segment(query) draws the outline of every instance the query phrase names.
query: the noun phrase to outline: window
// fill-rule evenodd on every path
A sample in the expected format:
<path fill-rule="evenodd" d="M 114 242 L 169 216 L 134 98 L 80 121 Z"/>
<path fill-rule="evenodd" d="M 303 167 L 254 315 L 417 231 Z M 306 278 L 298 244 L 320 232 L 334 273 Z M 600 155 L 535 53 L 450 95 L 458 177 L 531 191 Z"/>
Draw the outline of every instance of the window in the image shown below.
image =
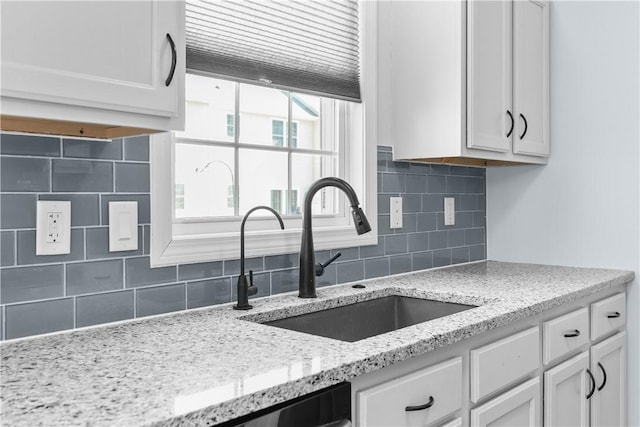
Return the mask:
<path fill-rule="evenodd" d="M 183 210 L 185 207 L 185 203 L 184 184 L 176 184 L 175 187 L 175 209 L 178 210 Z"/>
<path fill-rule="evenodd" d="M 208 120 L 188 120 L 185 132 L 176 132 L 174 144 L 174 167 L 175 181 L 182 184 L 192 201 L 186 208 L 175 206 L 175 218 L 181 220 L 210 218 L 205 221 L 231 217 L 239 217 L 256 205 L 274 205 L 274 192 L 281 193 L 277 209 L 280 215 L 300 215 L 300 207 L 286 202 L 293 199 L 289 194 L 303 192 L 317 179 L 328 176 L 343 176 L 344 163 L 341 146 L 344 142 L 338 134 L 340 120 L 337 116 L 340 106 L 347 102 L 201 76 L 186 74 L 186 112 L 195 110 L 189 105 L 197 105 L 208 112 Z M 313 209 L 314 214 L 340 215 L 337 190 L 328 187 L 314 200 Z M 231 106 L 236 113 L 230 115 L 226 110 Z M 233 132 L 229 132 L 230 123 L 234 124 Z M 267 211 L 255 214 L 270 215 Z"/>
<path fill-rule="evenodd" d="M 238 258 L 240 223 L 245 212 L 257 205 L 271 206 L 283 216 L 286 228 L 282 232 L 267 211 L 256 211 L 246 226 L 246 256 L 252 256 L 299 252 L 304 195 L 309 185 L 321 177 L 338 176 L 348 181 L 355 189 L 374 231 L 357 237 L 354 231 L 349 207 L 343 194 L 334 188 L 322 189 L 312 200 L 315 250 L 377 243 L 377 220 L 375 113 L 375 78 L 374 19 L 367 19 L 362 40 L 364 46 L 363 67 L 366 71 L 361 80 L 363 104 L 277 87 L 267 87 L 200 72 L 186 74 L 185 131 L 172 134 L 155 134 L 151 138 L 152 190 L 152 235 L 151 261 L 153 266 Z M 364 9 L 375 10 L 375 2 L 366 2 Z M 182 192 L 188 199 L 178 197 Z"/>
<path fill-rule="evenodd" d="M 288 129 L 288 122 L 282 120 L 272 119 L 272 136 L 273 144 L 277 146 L 283 146 L 284 142 L 287 137 Z M 298 122 L 292 122 L 290 146 L 295 148 L 299 145 L 297 143 L 298 139 Z"/>
<path fill-rule="evenodd" d="M 227 117 L 227 136 L 230 137 L 234 137 L 235 133 L 235 115 L 233 114 L 229 114 L 228 112 Z"/>

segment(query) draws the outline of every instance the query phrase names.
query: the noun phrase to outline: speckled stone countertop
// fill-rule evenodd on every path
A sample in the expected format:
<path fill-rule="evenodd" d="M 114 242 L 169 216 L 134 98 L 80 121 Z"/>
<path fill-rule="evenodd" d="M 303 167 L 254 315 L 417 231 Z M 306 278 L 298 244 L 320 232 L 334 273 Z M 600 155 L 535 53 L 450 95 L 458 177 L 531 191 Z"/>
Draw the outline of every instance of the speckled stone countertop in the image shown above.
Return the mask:
<path fill-rule="evenodd" d="M 5 342 L 1 345 L 0 396 L 2 425 L 97 425 L 174 425 L 215 424 L 276 404 L 513 322 L 593 293 L 630 282 L 634 277 L 632 272 L 505 263 L 488 261 L 366 281 L 366 289 L 353 289 L 349 284 L 319 289 L 317 300 L 298 299 L 294 294 L 253 300 L 254 309 L 249 312 L 236 312 L 228 305 L 35 338 Z M 402 295 L 479 305 L 473 309 L 352 343 L 299 333 L 245 320 L 264 321 L 387 295 Z"/>

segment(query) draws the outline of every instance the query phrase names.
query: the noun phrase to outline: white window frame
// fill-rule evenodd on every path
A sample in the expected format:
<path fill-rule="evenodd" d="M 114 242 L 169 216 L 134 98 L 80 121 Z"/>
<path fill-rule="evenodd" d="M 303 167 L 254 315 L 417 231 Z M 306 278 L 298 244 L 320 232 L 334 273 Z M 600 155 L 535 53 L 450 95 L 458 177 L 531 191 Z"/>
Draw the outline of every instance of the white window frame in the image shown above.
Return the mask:
<path fill-rule="evenodd" d="M 338 218 L 332 225 L 323 225 L 327 218 L 314 218 L 314 250 L 373 245 L 378 243 L 377 210 L 377 130 L 376 126 L 377 100 L 377 53 L 376 44 L 377 2 L 361 1 L 361 66 L 364 71 L 361 78 L 362 104 L 349 104 L 348 117 L 361 126 L 349 126 L 349 135 L 342 136 L 348 140 L 346 157 L 349 163 L 345 169 L 345 179 L 353 185 L 372 228 L 371 232 L 358 236 L 353 227 L 349 208 L 345 209 L 345 217 Z M 173 164 L 172 133 L 158 133 L 150 136 L 151 182 L 151 243 L 150 254 L 152 267 L 239 258 L 240 235 L 239 218 L 230 219 L 224 232 L 191 236 L 174 235 L 173 228 Z M 285 230 L 281 231 L 273 217 L 254 217 L 247 221 L 245 232 L 245 255 L 249 257 L 299 252 L 301 237 L 301 219 L 287 221 Z M 257 222 L 266 225 L 269 220 L 268 227 L 251 226 Z M 340 201 L 345 198 L 340 191 Z"/>

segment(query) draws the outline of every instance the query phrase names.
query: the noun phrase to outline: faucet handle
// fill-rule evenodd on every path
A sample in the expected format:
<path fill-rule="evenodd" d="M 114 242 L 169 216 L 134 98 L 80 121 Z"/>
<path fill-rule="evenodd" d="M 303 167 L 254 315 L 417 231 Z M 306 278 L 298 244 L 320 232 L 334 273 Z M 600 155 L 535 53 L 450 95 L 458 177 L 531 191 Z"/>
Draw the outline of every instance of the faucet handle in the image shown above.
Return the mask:
<path fill-rule="evenodd" d="M 329 259 L 324 263 L 319 263 L 315 265 L 315 275 L 319 277 L 323 275 L 324 273 L 325 268 L 333 262 L 339 257 L 342 255 L 341 252 L 337 252 L 334 256 Z"/>
<path fill-rule="evenodd" d="M 247 294 L 249 295 L 253 295 L 257 293 L 258 292 L 258 288 L 257 287 L 253 285 L 253 272 L 251 269 L 249 272 L 249 285 L 247 289 Z"/>

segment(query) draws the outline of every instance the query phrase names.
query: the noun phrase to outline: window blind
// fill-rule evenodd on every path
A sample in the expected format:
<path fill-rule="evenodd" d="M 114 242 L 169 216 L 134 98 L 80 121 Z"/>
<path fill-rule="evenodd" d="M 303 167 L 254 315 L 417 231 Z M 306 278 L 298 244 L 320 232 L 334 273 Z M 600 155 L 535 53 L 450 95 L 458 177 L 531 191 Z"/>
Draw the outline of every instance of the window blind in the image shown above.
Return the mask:
<path fill-rule="evenodd" d="M 186 24 L 187 68 L 239 81 L 249 81 L 289 90 L 318 94 L 335 98 L 360 102 L 359 68 L 358 5 L 355 0 L 186 0 Z"/>

